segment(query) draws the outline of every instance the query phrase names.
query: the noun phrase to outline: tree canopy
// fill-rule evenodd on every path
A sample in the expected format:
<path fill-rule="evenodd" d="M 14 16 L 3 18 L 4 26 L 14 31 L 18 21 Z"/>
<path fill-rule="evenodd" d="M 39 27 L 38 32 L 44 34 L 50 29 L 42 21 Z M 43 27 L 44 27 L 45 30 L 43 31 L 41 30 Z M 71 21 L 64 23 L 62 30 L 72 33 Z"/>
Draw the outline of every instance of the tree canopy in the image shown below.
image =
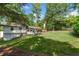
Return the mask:
<path fill-rule="evenodd" d="M 58 4 L 53 4 L 49 3 L 51 4 L 47 4 L 47 10 L 45 19 L 46 27 L 47 30 L 58 29 L 60 29 L 60 27 L 63 27 L 59 25 L 64 25 L 62 24 L 61 24 L 63 19 L 64 19 L 64 15 L 66 14 L 67 10 L 68 4 L 62 4 L 64 3 Z M 57 28 L 58 26 L 59 28 Z"/>
<path fill-rule="evenodd" d="M 27 24 L 24 22 L 28 20 L 26 19 L 28 19 L 26 15 L 22 14 L 20 6 L 20 4 L 0 4 L 0 16 L 6 16 L 10 19 L 7 21 L 13 22 L 22 23 L 23 24 Z M 27 23 L 28 23 L 28 22 L 27 21 Z"/>

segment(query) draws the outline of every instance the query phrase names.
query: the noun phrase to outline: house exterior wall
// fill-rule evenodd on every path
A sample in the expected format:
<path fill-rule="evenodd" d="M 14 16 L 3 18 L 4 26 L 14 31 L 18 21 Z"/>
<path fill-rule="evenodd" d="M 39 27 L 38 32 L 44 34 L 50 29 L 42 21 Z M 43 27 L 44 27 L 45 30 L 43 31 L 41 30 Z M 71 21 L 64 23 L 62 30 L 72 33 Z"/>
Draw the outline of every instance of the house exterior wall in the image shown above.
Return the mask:
<path fill-rule="evenodd" d="M 10 40 L 14 38 L 20 37 L 22 33 L 26 33 L 26 29 L 24 28 L 20 29 L 19 27 L 10 27 L 6 26 L 2 28 L 4 28 L 4 31 L 3 36 L 4 40 Z M 13 28 L 13 30 L 10 29 Z"/>
<path fill-rule="evenodd" d="M 27 34 L 34 34 L 33 29 L 27 29 Z"/>
<path fill-rule="evenodd" d="M 4 33 L 20 33 L 22 31 L 18 28 L 20 27 L 6 27 L 8 26 L 4 27 L 3 28 Z M 10 29 L 13 28 L 13 30 Z"/>
<path fill-rule="evenodd" d="M 34 34 L 32 35 L 37 34 L 37 30 L 35 29 L 28 29 L 27 32 L 27 34 Z"/>
<path fill-rule="evenodd" d="M 25 27 L 22 27 L 21 33 L 26 33 L 27 31 Z"/>
<path fill-rule="evenodd" d="M 3 31 L 0 31 L 0 38 L 3 38 Z"/>
<path fill-rule="evenodd" d="M 6 40 L 10 40 L 14 38 L 16 38 L 20 36 L 20 34 L 9 33 L 5 33 L 3 39 Z"/>

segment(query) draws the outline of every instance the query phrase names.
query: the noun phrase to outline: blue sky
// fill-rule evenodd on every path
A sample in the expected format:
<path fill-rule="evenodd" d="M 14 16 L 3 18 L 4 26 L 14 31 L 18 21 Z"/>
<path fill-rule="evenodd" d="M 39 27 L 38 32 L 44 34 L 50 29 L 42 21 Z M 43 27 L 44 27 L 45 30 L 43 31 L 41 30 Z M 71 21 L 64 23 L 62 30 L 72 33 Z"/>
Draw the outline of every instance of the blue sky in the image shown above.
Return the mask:
<path fill-rule="evenodd" d="M 72 15 L 76 16 L 79 15 L 78 10 L 75 6 L 75 4 L 71 3 L 70 5 L 69 3 L 68 11 L 68 15 Z"/>
<path fill-rule="evenodd" d="M 41 17 L 42 19 L 45 15 L 46 11 L 46 4 L 42 3 L 44 4 L 41 4 Z"/>
<path fill-rule="evenodd" d="M 71 3 L 70 3 L 68 8 L 68 12 L 73 12 L 75 9 L 75 4 Z"/>
<path fill-rule="evenodd" d="M 22 10 L 23 8 L 23 13 L 26 14 L 31 14 L 32 12 L 32 8 L 33 8 L 31 3 L 29 3 L 27 4 L 21 7 L 23 7 Z M 40 19 L 43 19 L 45 15 L 46 11 L 46 4 L 45 3 L 41 3 L 41 7 L 40 5 L 41 10 L 40 15 Z"/>
<path fill-rule="evenodd" d="M 32 13 L 32 5 L 33 4 L 30 3 L 26 4 L 23 6 L 22 7 L 23 12 L 24 14 L 28 14 Z"/>

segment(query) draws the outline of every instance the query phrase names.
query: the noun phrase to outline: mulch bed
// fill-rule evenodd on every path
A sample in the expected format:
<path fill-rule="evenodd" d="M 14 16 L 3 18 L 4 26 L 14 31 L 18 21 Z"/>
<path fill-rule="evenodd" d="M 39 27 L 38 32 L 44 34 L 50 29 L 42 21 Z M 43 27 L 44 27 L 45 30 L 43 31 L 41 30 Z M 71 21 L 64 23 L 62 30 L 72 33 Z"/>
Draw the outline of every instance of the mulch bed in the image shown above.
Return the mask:
<path fill-rule="evenodd" d="M 49 56 L 47 54 L 43 53 L 30 52 L 24 52 L 19 49 L 12 47 L 8 47 L 4 48 L 0 48 L 0 56 Z"/>

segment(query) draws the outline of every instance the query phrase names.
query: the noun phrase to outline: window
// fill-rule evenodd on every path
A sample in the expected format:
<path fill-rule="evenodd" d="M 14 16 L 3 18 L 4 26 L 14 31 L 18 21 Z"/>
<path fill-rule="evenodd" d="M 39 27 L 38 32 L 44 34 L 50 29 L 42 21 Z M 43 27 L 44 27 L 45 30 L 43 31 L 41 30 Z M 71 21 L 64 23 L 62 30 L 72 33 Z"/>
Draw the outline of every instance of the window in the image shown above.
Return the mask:
<path fill-rule="evenodd" d="M 26 30 L 29 31 L 29 29 Z"/>
<path fill-rule="evenodd" d="M 22 30 L 22 27 L 18 28 L 21 30 Z"/>
<path fill-rule="evenodd" d="M 11 29 L 12 30 L 14 30 L 12 26 Z"/>

